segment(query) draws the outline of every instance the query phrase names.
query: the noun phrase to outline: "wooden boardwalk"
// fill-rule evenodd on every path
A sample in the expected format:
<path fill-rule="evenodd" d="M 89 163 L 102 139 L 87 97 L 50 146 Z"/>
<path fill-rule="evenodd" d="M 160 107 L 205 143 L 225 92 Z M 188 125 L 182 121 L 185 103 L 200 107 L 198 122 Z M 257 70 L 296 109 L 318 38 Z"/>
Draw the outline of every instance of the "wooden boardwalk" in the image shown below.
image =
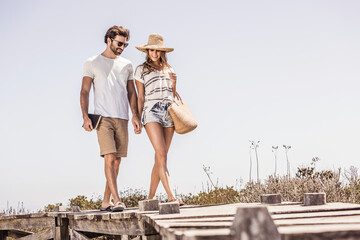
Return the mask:
<path fill-rule="evenodd" d="M 130 208 L 118 213 L 113 213 L 94 211 L 41 213 L 11 216 L 0 216 L 0 240 L 5 239 L 9 236 L 18 239 L 89 239 L 103 235 L 109 236 L 113 239 L 130 239 L 138 235 L 137 239 L 155 240 L 160 239 L 189 240 L 212 239 L 260 239 L 267 239 L 271 240 L 282 239 L 286 240 L 323 239 L 360 239 L 360 204 L 332 203 L 316 206 L 305 206 L 300 203 L 284 203 L 273 205 L 266 205 L 258 203 L 247 204 L 243 203 L 206 206 L 181 206 L 179 214 L 161 214 L 157 211 L 140 212 L 137 208 Z M 32 229 L 41 229 L 35 233 L 32 233 Z"/>

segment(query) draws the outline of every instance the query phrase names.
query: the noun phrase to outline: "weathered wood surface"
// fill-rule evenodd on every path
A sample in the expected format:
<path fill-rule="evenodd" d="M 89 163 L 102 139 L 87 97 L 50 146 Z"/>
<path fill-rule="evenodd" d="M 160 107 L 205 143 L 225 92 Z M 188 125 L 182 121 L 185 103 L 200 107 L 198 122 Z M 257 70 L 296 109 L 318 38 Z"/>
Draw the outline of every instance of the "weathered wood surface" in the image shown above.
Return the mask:
<path fill-rule="evenodd" d="M 155 211 L 159 210 L 159 201 L 156 199 L 153 199 L 149 200 L 145 200 L 139 201 L 139 211 Z"/>
<path fill-rule="evenodd" d="M 304 196 L 304 205 L 308 206 L 313 205 L 321 205 L 326 204 L 326 194 L 324 193 L 305 193 Z"/>
<path fill-rule="evenodd" d="M 132 209 L 128 210 L 124 210 L 123 212 L 112 213 L 108 212 L 102 212 L 74 213 L 68 213 L 69 225 L 70 229 L 77 231 L 84 232 L 91 232 L 102 233 L 108 235 L 143 235 L 154 234 L 156 233 L 153 227 L 152 227 L 142 219 L 141 220 L 141 215 L 137 214 L 137 209 Z"/>
<path fill-rule="evenodd" d="M 22 229 L 37 228 L 55 227 L 54 219 L 50 217 L 44 217 L 32 218 L 28 217 L 26 218 L 8 218 L 0 219 L 0 230 Z"/>
<path fill-rule="evenodd" d="M 356 204 L 333 203 L 317 206 L 305 206 L 302 204 L 292 204 L 284 203 L 275 205 L 266 205 L 276 226 L 277 227 L 282 239 L 301 239 L 300 235 L 307 236 L 303 239 L 355 239 L 360 232 L 360 224 L 356 225 L 360 220 L 360 205 Z M 238 207 L 248 207 L 265 206 L 258 203 L 247 204 L 241 203 L 239 204 L 232 204 L 199 208 L 195 207 L 191 208 L 182 208 L 180 214 L 160 215 L 156 213 L 150 213 L 141 215 L 166 239 L 233 239 L 229 230 L 234 220 L 234 215 Z M 332 225 L 347 225 L 346 231 L 344 227 L 332 228 Z M 316 232 L 317 226 L 322 226 L 321 231 Z M 213 235 L 214 231 L 218 233 Z"/>
<path fill-rule="evenodd" d="M 264 204 L 277 204 L 281 203 L 281 195 L 279 194 L 262 194 L 260 197 L 260 202 Z"/>
<path fill-rule="evenodd" d="M 52 239 L 54 236 L 54 228 L 47 228 L 43 230 L 36 233 L 31 234 L 21 238 L 17 238 L 20 240 L 37 240 L 41 239 L 43 240 L 48 239 Z"/>
<path fill-rule="evenodd" d="M 8 230 L 7 235 L 10 237 L 17 239 L 27 236 L 33 233 L 31 232 L 26 231 L 14 230 Z"/>
<path fill-rule="evenodd" d="M 360 205 L 356 204 L 336 203 L 328 203 L 324 205 L 306 206 L 301 203 L 284 203 L 279 204 L 267 205 L 259 203 L 242 203 L 222 205 L 202 206 L 188 206 L 180 207 L 180 213 L 172 214 L 159 214 L 159 211 L 140 211 L 135 208 L 127 209 L 123 212 L 116 213 L 95 211 L 67 212 L 62 212 L 31 214 L 12 216 L 0 216 L 0 230 L 2 235 L 15 234 L 15 230 L 19 230 L 31 228 L 47 228 L 43 231 L 25 236 L 19 239 L 48 239 L 52 238 L 59 239 L 67 234 L 72 239 L 88 239 L 92 236 L 103 234 L 115 236 L 134 235 L 142 235 L 144 239 L 159 239 L 159 234 L 165 239 L 189 240 L 218 239 L 234 239 L 234 233 L 231 229 L 235 219 L 235 215 L 239 207 L 248 208 L 265 207 L 268 211 L 278 232 L 283 240 L 314 239 L 360 239 Z"/>
<path fill-rule="evenodd" d="M 175 202 L 171 202 L 167 203 L 160 203 L 159 206 L 159 214 L 175 214 L 180 213 L 179 203 Z"/>

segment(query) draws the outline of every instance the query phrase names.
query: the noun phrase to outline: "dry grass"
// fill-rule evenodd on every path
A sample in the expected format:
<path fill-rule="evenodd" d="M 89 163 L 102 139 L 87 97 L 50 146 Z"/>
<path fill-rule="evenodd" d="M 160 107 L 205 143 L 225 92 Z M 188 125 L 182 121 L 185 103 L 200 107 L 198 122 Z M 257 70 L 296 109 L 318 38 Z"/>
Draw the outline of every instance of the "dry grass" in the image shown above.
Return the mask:
<path fill-rule="evenodd" d="M 291 178 L 287 176 L 270 176 L 262 182 L 249 182 L 241 189 L 237 191 L 232 187 L 228 187 L 224 188 L 215 186 L 214 188 L 203 191 L 196 195 L 180 195 L 186 204 L 190 204 L 205 205 L 205 204 L 228 203 L 243 202 L 247 203 L 254 202 L 260 202 L 260 194 L 281 194 L 282 201 L 299 202 L 303 202 L 304 193 L 326 192 L 327 202 L 337 202 L 360 203 L 360 181 L 355 167 L 351 167 L 349 171 L 342 172 L 341 169 L 334 171 L 327 171 L 315 172 L 314 166 L 305 168 L 298 168 L 296 176 Z"/>
<path fill-rule="evenodd" d="M 351 166 L 349 170 L 342 171 L 341 169 L 330 171 L 324 171 L 316 172 L 313 163 L 308 167 L 299 168 L 295 177 L 282 176 L 270 176 L 262 182 L 248 182 L 241 188 L 236 190 L 234 186 L 219 187 L 211 179 L 210 168 L 204 167 L 205 172 L 209 178 L 208 188 L 196 194 L 177 194 L 178 198 L 183 200 L 185 204 L 194 205 L 219 204 L 242 202 L 246 203 L 255 202 L 260 202 L 260 194 L 279 193 L 282 197 L 282 201 L 298 202 L 302 202 L 304 193 L 315 192 L 326 192 L 327 202 L 337 202 L 360 203 L 360 181 L 357 168 Z M 96 196 L 89 199 L 82 195 L 69 199 L 68 208 L 70 210 L 72 206 L 79 206 L 81 210 L 90 209 L 100 209 L 102 200 L 101 196 Z M 146 199 L 148 194 L 147 191 L 138 189 L 128 189 L 120 192 L 120 196 L 128 207 L 137 207 L 139 201 Z M 24 209 L 23 204 L 19 204 L 17 209 L 9 207 L 1 213 L 7 215 L 28 213 L 29 211 Z M 62 205 L 61 202 L 56 204 L 50 204 L 44 207 L 43 212 L 53 211 L 56 205 Z M 163 193 L 156 197 L 161 201 L 166 201 L 166 197 Z"/>

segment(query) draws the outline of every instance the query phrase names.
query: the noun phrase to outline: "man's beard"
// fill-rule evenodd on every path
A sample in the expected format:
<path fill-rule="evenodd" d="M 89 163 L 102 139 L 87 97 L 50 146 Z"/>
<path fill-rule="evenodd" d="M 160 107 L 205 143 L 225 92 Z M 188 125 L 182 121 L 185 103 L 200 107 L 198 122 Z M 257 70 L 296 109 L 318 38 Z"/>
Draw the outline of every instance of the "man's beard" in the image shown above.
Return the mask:
<path fill-rule="evenodd" d="M 122 50 L 121 49 L 122 48 L 117 48 L 112 45 L 110 45 L 110 48 L 113 53 L 117 56 L 118 56 L 122 53 Z M 120 49 L 121 50 L 119 53 L 117 50 L 118 49 Z"/>

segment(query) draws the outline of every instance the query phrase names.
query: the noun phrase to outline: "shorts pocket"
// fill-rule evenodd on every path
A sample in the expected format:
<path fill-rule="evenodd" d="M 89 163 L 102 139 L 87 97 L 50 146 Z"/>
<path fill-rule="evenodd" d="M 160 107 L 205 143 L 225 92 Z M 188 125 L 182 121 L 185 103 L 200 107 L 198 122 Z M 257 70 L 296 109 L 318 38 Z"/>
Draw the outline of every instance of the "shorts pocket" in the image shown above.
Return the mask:
<path fill-rule="evenodd" d="M 161 110 L 160 104 L 158 101 L 157 103 L 153 105 L 153 106 L 150 110 L 150 112 L 157 113 L 159 113 Z"/>

